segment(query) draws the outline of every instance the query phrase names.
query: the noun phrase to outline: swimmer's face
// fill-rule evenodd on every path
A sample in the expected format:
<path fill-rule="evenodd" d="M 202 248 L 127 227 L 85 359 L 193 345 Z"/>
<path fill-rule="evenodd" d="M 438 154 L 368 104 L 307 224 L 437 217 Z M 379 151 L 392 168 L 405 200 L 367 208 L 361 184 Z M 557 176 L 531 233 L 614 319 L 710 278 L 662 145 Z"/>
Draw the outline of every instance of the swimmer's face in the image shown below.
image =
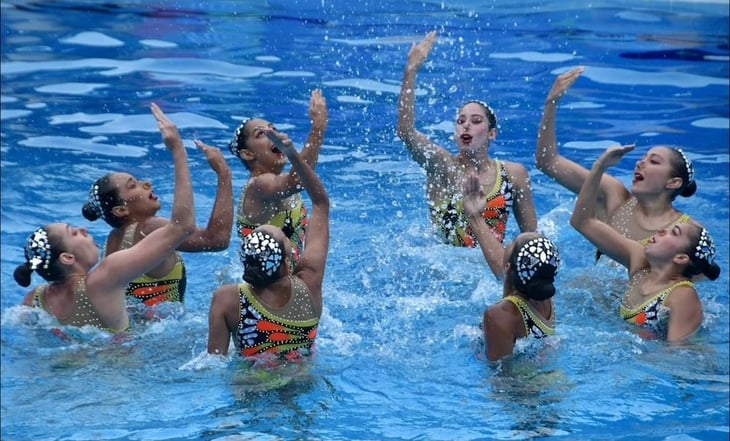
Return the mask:
<path fill-rule="evenodd" d="M 490 128 L 490 124 L 484 106 L 475 102 L 470 102 L 463 106 L 458 113 L 455 124 L 455 141 L 460 148 L 477 148 L 489 145 L 490 141 L 496 138 L 496 128 Z"/>

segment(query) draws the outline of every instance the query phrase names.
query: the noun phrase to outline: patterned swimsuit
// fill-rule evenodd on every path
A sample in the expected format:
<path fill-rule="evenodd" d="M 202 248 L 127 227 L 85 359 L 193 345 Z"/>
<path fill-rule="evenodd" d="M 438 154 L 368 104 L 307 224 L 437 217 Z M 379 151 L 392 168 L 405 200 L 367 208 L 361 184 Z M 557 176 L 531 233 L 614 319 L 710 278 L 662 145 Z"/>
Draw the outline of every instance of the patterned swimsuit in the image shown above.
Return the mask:
<path fill-rule="evenodd" d="M 641 304 L 635 307 L 629 307 L 622 302 L 620 309 L 620 313 L 622 317 L 626 322 L 637 326 L 651 329 L 661 335 L 665 335 L 667 330 L 669 314 L 669 309 L 665 304 L 667 298 L 674 289 L 681 286 L 688 286 L 694 288 L 693 282 L 688 280 L 680 281 L 653 295 Z M 649 274 L 645 270 L 642 274 L 635 276 L 632 280 L 632 285 L 636 285 L 642 278 Z M 633 289 L 630 286 L 629 290 Z"/>
<path fill-rule="evenodd" d="M 308 288 L 298 277 L 290 276 L 292 289 L 290 301 L 282 308 L 271 308 L 264 305 L 254 296 L 249 285 L 245 282 L 238 285 L 240 302 L 239 307 L 239 323 L 237 333 L 234 337 L 234 341 L 241 355 L 247 357 L 271 356 L 287 360 L 299 360 L 303 357 L 311 354 L 317 333 L 319 322 L 319 317 L 317 313 Z"/>
<path fill-rule="evenodd" d="M 175 252 L 176 262 L 172 269 L 166 276 L 157 278 L 146 274 L 137 278 L 128 285 L 126 294 L 128 299 L 140 301 L 149 306 L 153 306 L 164 301 L 173 302 L 183 302 L 186 289 L 186 270 L 183 259 L 179 253 Z M 131 247 L 134 243 L 134 235 L 138 223 L 134 223 L 126 228 L 120 249 L 126 249 Z"/>
<path fill-rule="evenodd" d="M 291 265 L 293 269 L 303 251 L 306 228 L 308 224 L 307 209 L 300 194 L 294 194 L 286 202 L 292 209 L 279 212 L 270 219 L 267 223 L 281 228 L 285 235 L 290 239 L 292 251 Z M 243 197 L 237 218 L 237 231 L 241 241 L 262 224 L 252 222 L 243 215 Z"/>
<path fill-rule="evenodd" d="M 476 240 L 465 215 L 460 193 L 451 198 L 432 204 L 429 208 L 433 224 L 437 227 L 438 234 L 443 242 L 457 246 L 476 247 Z M 499 171 L 494 187 L 487 197 L 487 201 L 483 215 L 485 221 L 499 241 L 503 241 L 510 212 L 513 206 L 513 187 L 503 163 L 497 160 L 497 166 Z"/>
<path fill-rule="evenodd" d="M 532 336 L 535 338 L 540 339 L 555 334 L 554 325 L 550 325 L 537 314 L 529 305 L 525 300 L 517 296 L 509 296 L 504 299 L 514 304 L 519 311 L 522 317 L 525 329 L 526 336 Z"/>

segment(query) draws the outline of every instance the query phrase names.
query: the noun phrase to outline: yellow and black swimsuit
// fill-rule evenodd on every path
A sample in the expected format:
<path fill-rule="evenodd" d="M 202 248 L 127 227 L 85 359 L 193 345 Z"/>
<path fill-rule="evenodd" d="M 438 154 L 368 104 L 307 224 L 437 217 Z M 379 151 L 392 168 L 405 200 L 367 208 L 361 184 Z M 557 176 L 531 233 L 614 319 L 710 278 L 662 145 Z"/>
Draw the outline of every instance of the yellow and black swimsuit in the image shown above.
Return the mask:
<path fill-rule="evenodd" d="M 238 329 L 234 341 L 241 355 L 245 357 L 259 357 L 273 356 L 274 358 L 295 361 L 311 354 L 318 330 L 319 318 L 308 288 L 298 277 L 290 276 L 292 289 L 290 301 L 284 307 L 274 309 L 263 305 L 252 293 L 250 287 L 246 282 L 238 285 L 240 302 L 239 307 L 239 320 Z"/>
<path fill-rule="evenodd" d="M 529 305 L 525 300 L 517 296 L 508 296 L 503 299 L 512 303 L 516 306 L 522 317 L 525 329 L 526 336 L 532 336 L 538 339 L 555 334 L 554 325 L 551 325 L 541 318 Z"/>
<path fill-rule="evenodd" d="M 476 239 L 468 224 L 460 194 L 456 194 L 450 199 L 446 199 L 436 203 L 432 203 L 429 208 L 432 222 L 436 226 L 439 237 L 445 243 L 457 246 L 476 247 Z M 485 208 L 482 215 L 485 221 L 499 241 L 503 241 L 510 212 L 513 206 L 513 186 L 509 179 L 509 176 L 503 163 L 497 159 L 497 167 L 499 171 L 493 188 L 488 194 Z"/>
<path fill-rule="evenodd" d="M 150 276 L 146 274 L 137 278 L 128 285 L 126 293 L 128 299 L 140 301 L 149 306 L 153 306 L 159 303 L 167 301 L 172 302 L 183 302 L 186 288 L 186 270 L 184 262 L 180 253 L 175 252 L 176 262 L 173 268 L 166 276 L 158 278 Z M 136 223 L 130 225 L 126 228 L 120 249 L 130 248 L 134 243 L 134 236 L 137 225 Z"/>
<path fill-rule="evenodd" d="M 620 313 L 622 317 L 626 322 L 637 326 L 650 328 L 660 333 L 665 333 L 668 324 L 669 310 L 665 305 L 667 298 L 674 289 L 681 286 L 688 286 L 694 288 L 693 282 L 688 280 L 684 280 L 678 282 L 659 292 L 653 295 L 647 300 L 641 304 L 635 307 L 626 306 L 622 301 L 620 308 Z"/>
<path fill-rule="evenodd" d="M 300 194 L 295 194 L 290 197 L 288 201 L 284 201 L 289 204 L 291 208 L 277 213 L 267 223 L 280 228 L 290 240 L 292 251 L 291 266 L 292 271 L 300 257 L 304 247 L 306 228 L 308 224 L 308 213 L 306 207 Z M 239 212 L 237 216 L 237 231 L 242 242 L 245 237 L 262 224 L 252 222 L 244 216 L 242 208 L 239 208 Z"/>
<path fill-rule="evenodd" d="M 64 320 L 58 319 L 60 324 L 81 327 L 90 325 L 103 330 L 115 333 L 125 331 L 129 326 L 124 329 L 116 330 L 105 327 L 101 319 L 96 312 L 91 304 L 86 291 L 86 277 L 81 277 L 75 286 L 73 311 L 70 317 Z M 34 307 L 46 310 L 43 301 L 43 293 L 47 286 L 45 284 L 36 288 L 34 293 L 33 306 Z"/>

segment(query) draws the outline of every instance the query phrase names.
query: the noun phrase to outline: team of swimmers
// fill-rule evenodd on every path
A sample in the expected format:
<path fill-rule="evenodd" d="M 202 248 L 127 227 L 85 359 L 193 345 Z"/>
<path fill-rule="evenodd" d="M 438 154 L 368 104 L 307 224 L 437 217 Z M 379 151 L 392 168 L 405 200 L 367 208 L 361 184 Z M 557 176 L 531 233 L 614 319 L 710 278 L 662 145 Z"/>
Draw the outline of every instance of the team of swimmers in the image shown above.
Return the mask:
<path fill-rule="evenodd" d="M 195 139 L 217 177 L 217 193 L 206 228 L 196 226 L 193 193 L 186 151 L 176 126 L 154 102 L 150 108 L 173 160 L 175 186 L 171 218 L 156 216 L 161 205 L 151 183 L 122 172 L 110 173 L 94 181 L 81 213 L 89 220 L 103 219 L 112 228 L 105 242 L 104 255 L 86 229 L 58 223 L 38 227 L 26 240 L 23 262 L 13 274 L 20 286 L 30 286 L 33 271 L 48 282 L 31 290 L 22 303 L 46 310 L 63 325 L 90 326 L 121 333 L 131 325 L 127 307 L 134 302 L 151 307 L 162 302 L 184 302 L 187 274 L 181 253 L 227 250 L 234 226 L 241 240 L 242 283 L 225 285 L 214 291 L 209 313 L 208 353 L 228 355 L 231 340 L 241 356 L 286 361 L 303 361 L 313 350 L 323 306 L 322 290 L 329 245 L 329 197 L 315 169 L 328 124 L 328 108 L 320 89 L 313 91 L 310 102 L 311 133 L 299 153 L 290 138 L 261 117 L 241 121 L 228 147 L 250 174 L 235 214 L 231 172 L 220 150 Z M 555 334 L 555 281 L 560 264 L 559 250 L 553 241 L 539 233 L 528 171 L 523 164 L 491 158 L 488 148 L 499 132 L 495 112 L 482 101 L 469 101 L 458 109 L 453 137 L 459 152 L 452 154 L 415 128 L 416 78 L 437 40 L 433 31 L 409 50 L 399 101 L 397 132 L 415 161 L 427 172 L 426 197 L 431 221 L 442 242 L 456 246 L 479 247 L 491 271 L 503 284 L 503 299 L 484 310 L 482 326 L 487 358 L 493 361 L 512 354 L 516 339 Z M 671 204 L 677 196 L 690 197 L 696 190 L 694 166 L 682 149 L 665 146 L 652 147 L 636 164 L 631 189 L 605 172 L 635 146 L 618 146 L 607 149 L 588 170 L 558 153 L 555 125 L 558 102 L 584 70 L 580 67 L 558 76 L 546 99 L 535 152 L 537 168 L 579 196 L 570 222 L 597 250 L 628 269 L 627 286 L 618 311 L 628 323 L 647 328 L 670 342 L 683 341 L 698 331 L 704 315 L 694 282 L 701 278 L 716 279 L 720 272 L 711 235 L 703 226 Z M 504 244 L 509 216 L 513 214 L 521 232 L 511 243 Z M 312 204 L 308 211 L 300 192 L 306 191 Z"/>

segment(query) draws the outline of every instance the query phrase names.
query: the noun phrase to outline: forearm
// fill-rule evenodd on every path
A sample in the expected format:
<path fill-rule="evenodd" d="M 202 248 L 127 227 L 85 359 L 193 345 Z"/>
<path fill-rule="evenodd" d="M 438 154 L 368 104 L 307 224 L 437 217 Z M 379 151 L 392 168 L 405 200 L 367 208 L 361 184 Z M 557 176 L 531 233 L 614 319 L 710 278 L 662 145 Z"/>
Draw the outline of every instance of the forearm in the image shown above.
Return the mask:
<path fill-rule="evenodd" d="M 504 250 L 502 246 L 491 231 L 490 231 L 481 215 L 475 215 L 468 218 L 469 224 L 478 242 L 483 255 L 492 272 L 498 280 L 502 280 L 504 276 L 503 262 Z"/>
<path fill-rule="evenodd" d="M 398 136 L 405 140 L 411 133 L 415 126 L 415 91 L 417 71 L 411 67 L 407 67 L 405 71 L 399 98 L 399 109 Z"/>
<path fill-rule="evenodd" d="M 191 179 L 189 169 L 187 152 L 180 139 L 179 146 L 175 147 L 173 154 L 174 160 L 175 190 L 171 218 L 171 223 L 176 227 L 186 230 L 190 230 L 194 229 L 195 222 L 194 217 L 194 202 Z"/>
<path fill-rule="evenodd" d="M 556 125 L 557 102 L 554 100 L 548 100 L 545 105 L 543 114 L 538 131 L 537 148 L 535 156 L 537 168 L 550 176 L 555 173 L 553 170 L 555 160 L 558 155 L 557 148 Z"/>
<path fill-rule="evenodd" d="M 219 251 L 225 249 L 229 246 L 233 224 L 233 196 L 231 171 L 227 169 L 218 174 L 218 183 L 216 195 L 213 208 L 205 230 L 205 248 L 214 251 Z"/>
<path fill-rule="evenodd" d="M 298 153 L 292 152 L 288 156 L 294 170 L 297 174 L 302 185 L 309 195 L 313 205 L 325 203 L 329 203 L 327 192 L 321 180 L 314 171 L 303 159 Z"/>
<path fill-rule="evenodd" d="M 327 126 L 327 122 L 321 123 L 315 122 L 313 125 L 305 144 L 300 154 L 304 162 L 306 162 L 314 170 L 316 167 L 323 142 Z"/>
<path fill-rule="evenodd" d="M 586 222 L 592 219 L 596 219 L 596 209 L 600 186 L 601 179 L 606 169 L 600 159 L 594 163 L 580 191 L 571 218 L 571 225 L 580 231 Z"/>

